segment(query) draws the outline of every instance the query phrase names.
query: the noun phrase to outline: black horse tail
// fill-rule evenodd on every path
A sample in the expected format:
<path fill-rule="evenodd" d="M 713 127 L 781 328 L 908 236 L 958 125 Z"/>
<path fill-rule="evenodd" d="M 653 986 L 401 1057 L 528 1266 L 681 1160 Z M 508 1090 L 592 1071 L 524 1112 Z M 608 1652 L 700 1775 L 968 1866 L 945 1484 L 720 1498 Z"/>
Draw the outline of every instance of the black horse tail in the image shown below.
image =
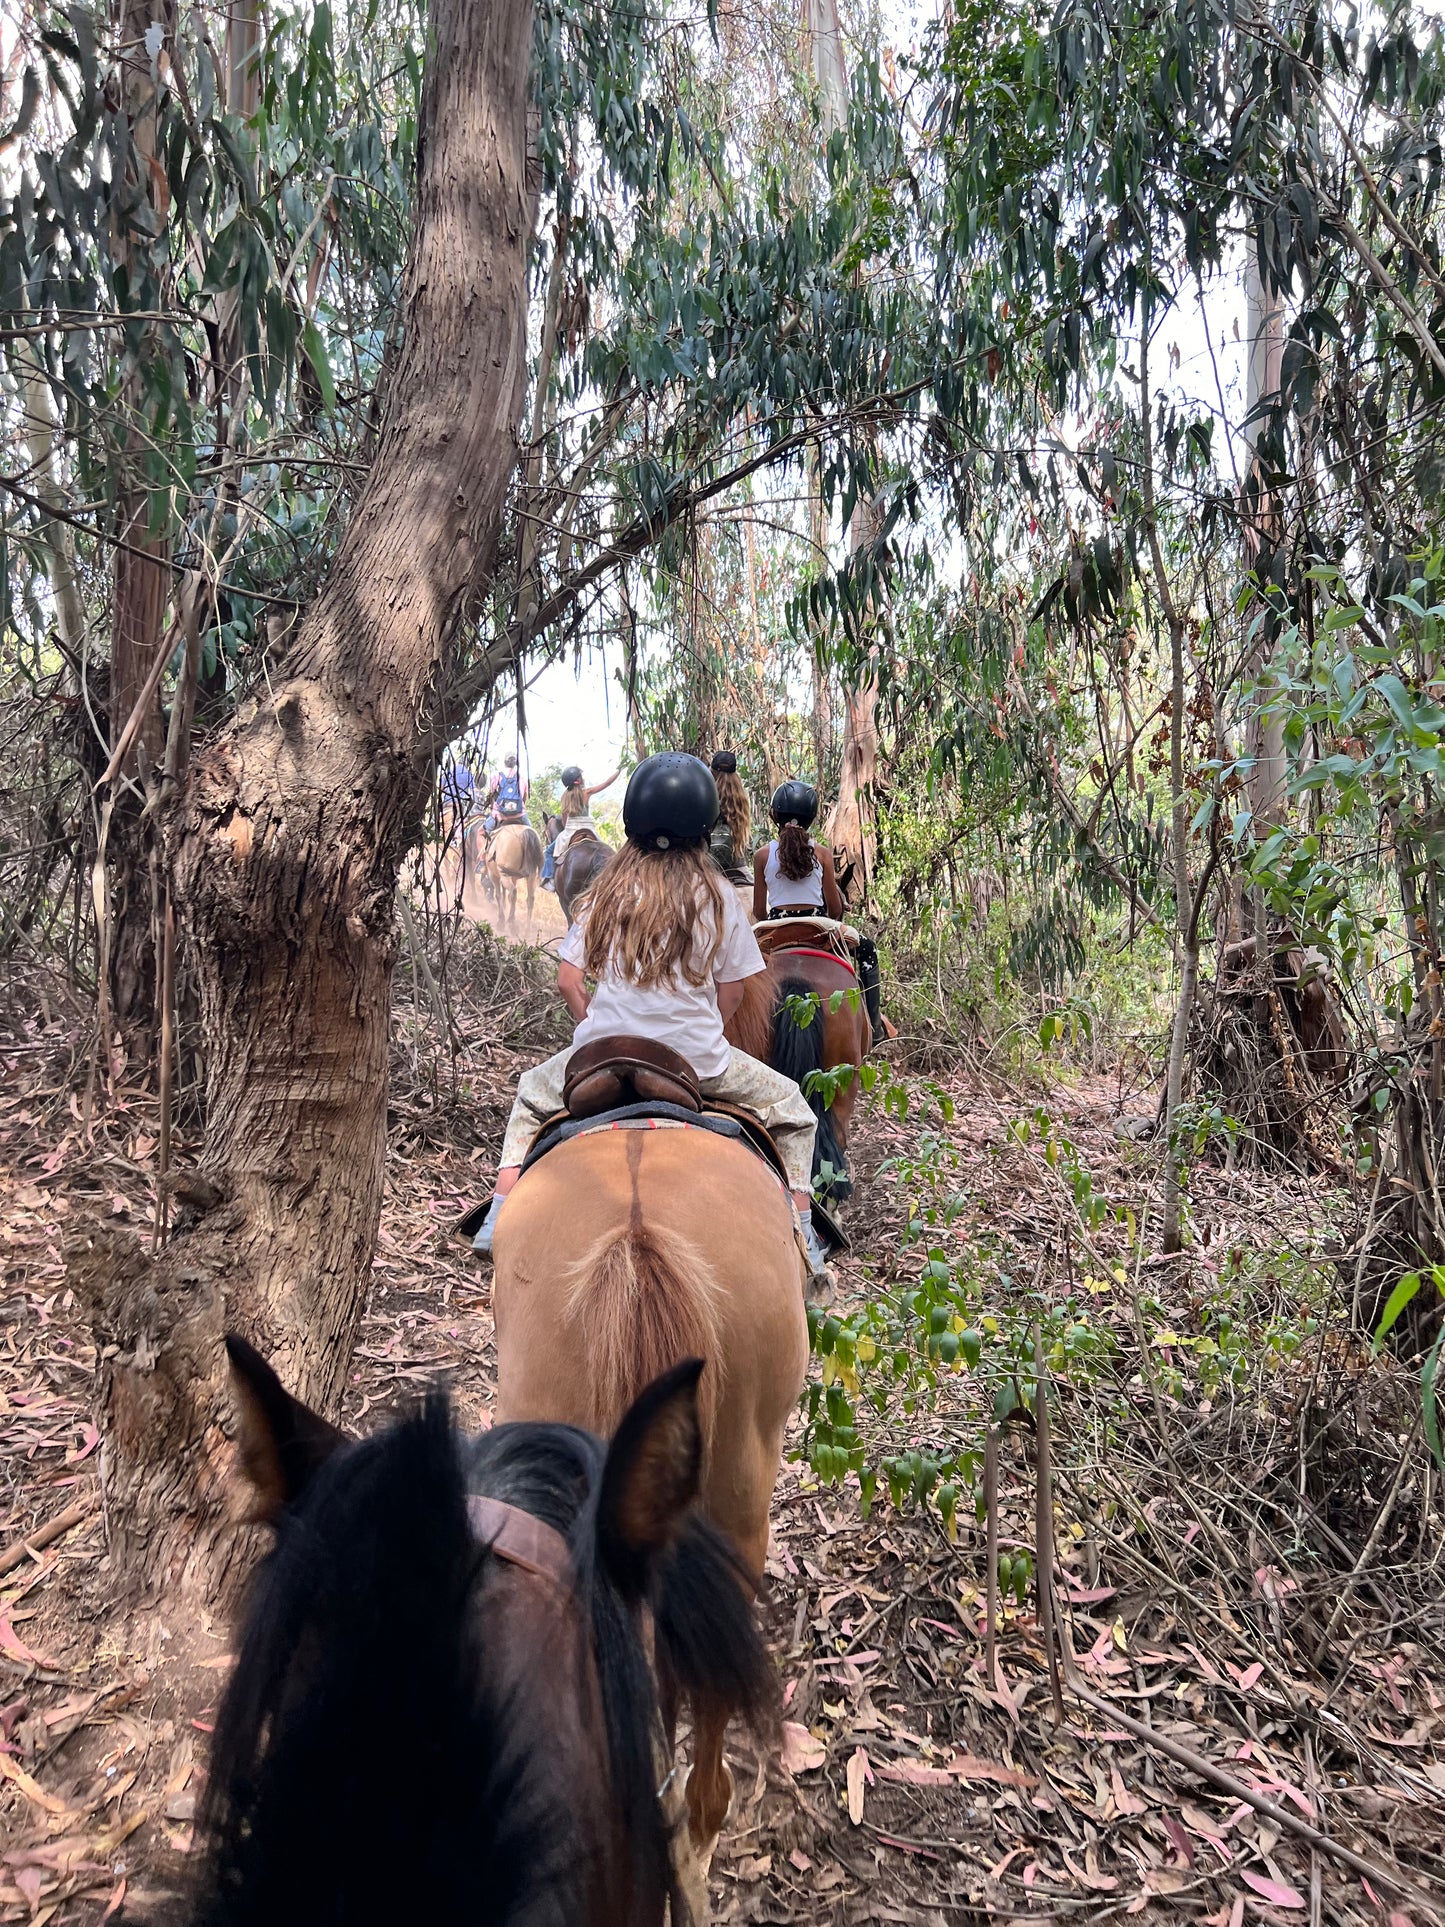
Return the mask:
<path fill-rule="evenodd" d="M 852 1190 L 832 1114 L 823 1093 L 808 1088 L 809 1076 L 824 1069 L 824 1012 L 815 989 L 799 976 L 783 980 L 773 1014 L 772 1066 L 799 1084 L 817 1118 L 812 1174 L 816 1190 L 823 1165 L 829 1166 L 834 1174 L 823 1188 L 831 1198 L 845 1198 Z M 810 1000 L 815 1006 L 810 1022 L 800 1025 L 789 1007 L 794 1000 Z"/>
<path fill-rule="evenodd" d="M 876 945 L 870 936 L 860 935 L 857 942 L 856 955 L 860 983 L 869 1020 L 873 1044 L 877 1044 L 884 1036 L 881 1014 L 880 989 L 881 975 Z"/>

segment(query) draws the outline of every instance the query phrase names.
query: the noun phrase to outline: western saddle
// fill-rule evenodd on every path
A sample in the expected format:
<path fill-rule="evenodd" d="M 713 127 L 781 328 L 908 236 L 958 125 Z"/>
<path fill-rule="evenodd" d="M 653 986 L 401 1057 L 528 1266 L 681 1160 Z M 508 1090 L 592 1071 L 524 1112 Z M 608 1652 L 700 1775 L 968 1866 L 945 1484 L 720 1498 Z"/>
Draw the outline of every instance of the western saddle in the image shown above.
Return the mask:
<path fill-rule="evenodd" d="M 595 1038 L 572 1053 L 564 1085 L 564 1110 L 547 1119 L 522 1162 L 524 1171 L 562 1143 L 608 1125 L 644 1127 L 649 1121 L 688 1125 L 743 1142 L 787 1185 L 786 1165 L 767 1127 L 752 1112 L 702 1092 L 694 1070 L 681 1054 L 653 1040 L 616 1034 Z M 813 1221 L 836 1249 L 848 1249 L 848 1239 L 824 1207 L 814 1202 Z M 487 1208 L 483 1203 L 465 1216 L 455 1229 L 470 1240 Z"/>

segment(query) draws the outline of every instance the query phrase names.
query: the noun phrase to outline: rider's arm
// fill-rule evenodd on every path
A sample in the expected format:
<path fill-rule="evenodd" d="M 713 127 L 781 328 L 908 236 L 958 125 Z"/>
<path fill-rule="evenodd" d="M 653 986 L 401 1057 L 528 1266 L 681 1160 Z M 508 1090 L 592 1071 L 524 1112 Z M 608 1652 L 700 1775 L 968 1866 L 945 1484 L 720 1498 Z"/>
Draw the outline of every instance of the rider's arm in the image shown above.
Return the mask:
<path fill-rule="evenodd" d="M 558 985 L 559 991 L 572 1017 L 579 1023 L 587 1014 L 589 1003 L 584 972 L 579 966 L 562 960 L 558 967 Z"/>
<path fill-rule="evenodd" d="M 768 845 L 764 844 L 755 853 L 753 864 L 754 879 L 753 898 L 753 912 L 754 920 L 760 922 L 766 920 L 768 912 L 766 881 L 766 868 L 768 852 Z"/>
<path fill-rule="evenodd" d="M 844 916 L 845 908 L 841 892 L 836 879 L 832 849 L 824 845 L 815 845 L 820 863 L 822 874 L 822 887 L 825 909 L 830 917 L 840 921 Z"/>
<path fill-rule="evenodd" d="M 605 790 L 618 780 L 620 773 L 620 767 L 601 782 L 592 786 L 585 788 L 583 792 L 584 798 L 590 805 L 590 799 L 595 795 Z"/>
<path fill-rule="evenodd" d="M 742 1002 L 746 979 L 740 978 L 735 980 L 717 983 L 718 1010 L 724 1025 L 730 1020 Z"/>

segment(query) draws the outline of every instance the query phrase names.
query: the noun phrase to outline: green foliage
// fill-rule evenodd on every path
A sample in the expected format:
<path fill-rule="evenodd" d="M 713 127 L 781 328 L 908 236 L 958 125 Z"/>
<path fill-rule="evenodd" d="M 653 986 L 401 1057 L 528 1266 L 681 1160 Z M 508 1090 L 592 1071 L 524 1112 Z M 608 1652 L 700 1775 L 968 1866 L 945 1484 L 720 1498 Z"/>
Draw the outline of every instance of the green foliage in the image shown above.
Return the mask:
<path fill-rule="evenodd" d="M 960 1502 L 980 1506 L 985 1425 L 1033 1413 L 1035 1397 L 1033 1326 L 1039 1325 L 1047 1367 L 1084 1383 L 1107 1367 L 1116 1346 L 1087 1291 L 1059 1302 L 1019 1289 L 990 1246 L 959 1243 L 953 1228 L 972 1202 L 958 1182 L 958 1155 L 945 1134 L 953 1110 L 930 1088 L 894 1112 L 919 1119 L 917 1149 L 888 1159 L 879 1175 L 893 1174 L 912 1203 L 905 1242 L 913 1255 L 909 1282 L 879 1293 L 846 1314 L 809 1308 L 809 1332 L 820 1375 L 806 1390 L 803 1453 L 821 1481 L 838 1486 L 853 1475 L 865 1511 L 883 1490 L 896 1510 L 932 1510 L 952 1538 Z M 1019 1123 L 1021 1139 L 1042 1142 L 1046 1158 L 1063 1163 L 1092 1223 L 1103 1208 L 1071 1145 L 1041 1112 Z"/>
<path fill-rule="evenodd" d="M 1442 1450 L 1439 1422 L 1437 1383 L 1442 1353 L 1445 1348 L 1445 1318 L 1422 1362 L 1420 1379 L 1421 1423 L 1430 1450 L 1444 1472 L 1445 1454 Z M 1390 1332 L 1424 1286 L 1425 1279 L 1420 1272 L 1411 1272 L 1402 1277 L 1391 1292 L 1381 1313 L 1374 1336 L 1374 1348 L 1378 1353 Z M 1428 1277 L 1441 1299 L 1445 1301 L 1445 1266 L 1435 1265 L 1429 1268 Z"/>

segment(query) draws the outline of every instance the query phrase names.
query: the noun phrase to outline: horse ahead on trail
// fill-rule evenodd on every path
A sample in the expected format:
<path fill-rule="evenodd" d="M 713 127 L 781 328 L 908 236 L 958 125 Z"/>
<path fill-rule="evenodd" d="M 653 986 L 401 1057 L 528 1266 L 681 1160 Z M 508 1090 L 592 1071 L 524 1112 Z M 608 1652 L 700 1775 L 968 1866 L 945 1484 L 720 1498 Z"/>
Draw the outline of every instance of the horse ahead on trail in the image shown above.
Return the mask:
<path fill-rule="evenodd" d="M 518 888 L 524 881 L 526 886 L 526 914 L 529 919 L 533 916 L 537 882 L 542 866 L 542 844 L 535 830 L 524 820 L 510 820 L 503 818 L 496 829 L 487 836 L 483 848 L 480 867 L 486 886 L 499 906 L 503 928 L 516 923 Z"/>
<path fill-rule="evenodd" d="M 819 1120 L 814 1153 L 814 1191 L 840 1200 L 852 1192 L 847 1167 L 847 1147 L 858 1090 L 857 1074 L 840 1076 L 830 1092 L 808 1088 L 812 1074 L 861 1065 L 874 1037 L 858 974 L 850 963 L 830 949 L 813 945 L 801 931 L 796 943 L 767 952 L 767 971 L 747 981 L 739 1008 L 726 1026 L 727 1039 L 737 1048 L 760 1057 L 799 1083 Z"/>
<path fill-rule="evenodd" d="M 573 835 L 557 862 L 556 873 L 556 893 L 568 923 L 573 922 L 580 901 L 612 856 L 612 851 L 606 842 L 590 831 Z"/>
<path fill-rule="evenodd" d="M 492 1304 L 496 1328 L 499 1419 L 548 1421 L 608 1434 L 651 1378 L 691 1355 L 707 1360 L 700 1389 L 700 1508 L 737 1548 L 747 1584 L 760 1583 L 767 1554 L 770 1506 L 787 1424 L 803 1388 L 808 1352 L 803 1263 L 786 1188 L 774 1170 L 739 1139 L 686 1125 L 655 1129 L 634 1117 L 625 1128 L 606 1126 L 571 1135 L 523 1171 L 496 1226 Z M 706 1867 L 732 1798 L 722 1741 L 730 1716 L 743 1702 L 725 1665 L 709 1679 L 696 1675 L 664 1695 L 668 1735 L 682 1696 L 691 1703 L 694 1759 L 685 1794 L 690 1854 L 683 1863 L 683 1899 L 696 1922 L 707 1919 Z"/>
<path fill-rule="evenodd" d="M 385 1927 L 420 1919 L 477 1927 L 660 1927 L 670 1899 L 674 1924 L 686 1921 L 678 1849 L 660 1791 L 671 1779 L 663 1745 L 664 1710 L 688 1693 L 769 1733 L 776 1719 L 776 1680 L 729 1546 L 693 1509 L 706 1447 L 697 1359 L 681 1362 L 622 1412 L 611 1446 L 564 1423 L 501 1424 L 470 1440 L 458 1436 L 441 1396 L 384 1433 L 355 1444 L 290 1397 L 245 1341 L 227 1339 L 240 1411 L 242 1459 L 278 1537 L 253 1586 L 235 1670 L 218 1717 L 204 1817 L 208 1847 L 194 1927 Z M 396 1769 L 378 1776 L 379 1744 Z"/>

